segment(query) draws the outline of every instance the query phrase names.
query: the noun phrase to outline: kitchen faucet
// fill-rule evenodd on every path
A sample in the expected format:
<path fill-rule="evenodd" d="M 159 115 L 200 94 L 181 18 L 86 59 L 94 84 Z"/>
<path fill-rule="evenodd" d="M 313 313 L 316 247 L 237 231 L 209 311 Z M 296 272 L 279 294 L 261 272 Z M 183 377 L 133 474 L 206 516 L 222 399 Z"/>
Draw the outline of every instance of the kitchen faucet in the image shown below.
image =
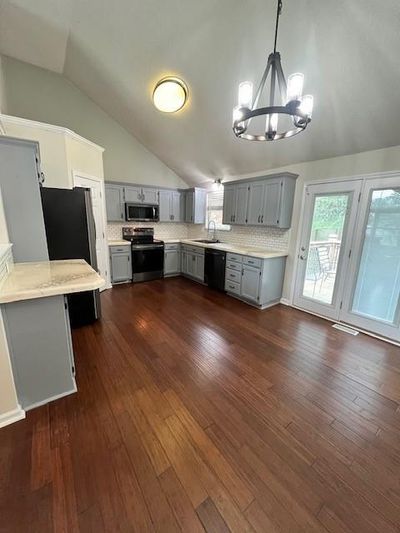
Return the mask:
<path fill-rule="evenodd" d="M 213 234 L 213 238 L 212 239 L 213 241 L 217 241 L 216 230 L 216 225 L 215 220 L 209 220 L 208 225 L 208 238 L 210 238 L 210 233 L 211 229 L 210 228 L 212 222 L 214 226 Z"/>

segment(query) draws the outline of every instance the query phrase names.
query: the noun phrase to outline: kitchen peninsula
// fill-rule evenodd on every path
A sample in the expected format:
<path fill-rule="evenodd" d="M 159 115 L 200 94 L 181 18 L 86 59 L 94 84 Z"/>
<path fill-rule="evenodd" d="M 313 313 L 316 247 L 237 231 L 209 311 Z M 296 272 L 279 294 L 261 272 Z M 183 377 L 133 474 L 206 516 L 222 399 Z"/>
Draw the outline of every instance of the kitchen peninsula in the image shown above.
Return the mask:
<path fill-rule="evenodd" d="M 18 399 L 22 409 L 27 410 L 76 391 L 75 368 L 66 294 L 95 290 L 103 285 L 104 281 L 84 260 L 66 260 L 19 263 L 9 266 L 9 273 L 5 275 L 0 290 L 0 307 L 4 322 L 6 334 L 14 375 Z"/>

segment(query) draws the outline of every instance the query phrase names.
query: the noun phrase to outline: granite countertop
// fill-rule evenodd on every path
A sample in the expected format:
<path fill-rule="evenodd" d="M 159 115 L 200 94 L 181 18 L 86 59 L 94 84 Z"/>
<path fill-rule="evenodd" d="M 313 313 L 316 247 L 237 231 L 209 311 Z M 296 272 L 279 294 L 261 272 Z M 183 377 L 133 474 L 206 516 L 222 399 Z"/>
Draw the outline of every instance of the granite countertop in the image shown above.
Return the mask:
<path fill-rule="evenodd" d="M 240 245 L 236 245 L 228 243 L 203 243 L 188 239 L 183 239 L 179 241 L 184 244 L 192 245 L 201 247 L 206 248 L 219 249 L 228 252 L 235 253 L 241 255 L 248 255 L 250 256 L 264 259 L 278 257 L 286 257 L 289 252 L 267 249 L 259 247 Z"/>
<path fill-rule="evenodd" d="M 105 282 L 93 268 L 85 260 L 75 260 L 49 261 L 40 262 L 16 263 L 10 272 L 5 278 L 0 287 L 0 304 L 9 303 L 19 301 L 72 293 L 82 292 L 100 288 Z"/>
<path fill-rule="evenodd" d="M 131 242 L 126 240 L 122 240 L 123 239 L 119 240 L 108 240 L 108 246 L 130 246 L 131 244 Z"/>

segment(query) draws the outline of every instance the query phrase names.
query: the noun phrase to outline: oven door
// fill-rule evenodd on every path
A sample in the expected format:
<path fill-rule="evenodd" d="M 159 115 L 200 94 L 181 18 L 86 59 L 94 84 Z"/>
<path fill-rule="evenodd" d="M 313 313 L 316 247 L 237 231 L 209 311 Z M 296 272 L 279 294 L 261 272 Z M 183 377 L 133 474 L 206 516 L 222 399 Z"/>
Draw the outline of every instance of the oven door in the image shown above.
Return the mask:
<path fill-rule="evenodd" d="M 151 280 L 154 279 L 159 279 L 163 277 L 164 261 L 164 246 L 162 245 L 158 246 L 134 245 L 132 247 L 132 271 L 133 273 L 132 278 L 134 282 Z"/>
<path fill-rule="evenodd" d="M 135 204 L 125 203 L 126 215 L 126 221 L 146 221 L 155 222 L 159 220 L 159 208 L 158 206 L 142 204 Z"/>

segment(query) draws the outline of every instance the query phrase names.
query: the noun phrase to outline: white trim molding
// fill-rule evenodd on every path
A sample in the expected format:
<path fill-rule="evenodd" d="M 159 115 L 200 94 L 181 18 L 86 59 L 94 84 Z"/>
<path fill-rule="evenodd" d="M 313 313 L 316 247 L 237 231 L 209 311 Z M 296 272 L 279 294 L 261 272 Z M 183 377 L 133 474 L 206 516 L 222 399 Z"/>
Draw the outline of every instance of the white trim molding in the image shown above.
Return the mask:
<path fill-rule="evenodd" d="M 11 124 L 22 125 L 28 127 L 37 128 L 48 131 L 54 133 L 62 134 L 86 144 L 99 151 L 104 152 L 104 148 L 89 140 L 81 136 L 75 132 L 69 129 L 64 127 L 40 122 L 27 119 L 21 117 L 17 117 L 3 114 L 0 114 L 0 121 L 4 128 L 7 124 Z"/>
<path fill-rule="evenodd" d="M 19 404 L 18 407 L 13 410 L 7 412 L 2 414 L 0 414 L 0 428 L 4 427 L 25 418 L 25 412 L 21 407 Z"/>

